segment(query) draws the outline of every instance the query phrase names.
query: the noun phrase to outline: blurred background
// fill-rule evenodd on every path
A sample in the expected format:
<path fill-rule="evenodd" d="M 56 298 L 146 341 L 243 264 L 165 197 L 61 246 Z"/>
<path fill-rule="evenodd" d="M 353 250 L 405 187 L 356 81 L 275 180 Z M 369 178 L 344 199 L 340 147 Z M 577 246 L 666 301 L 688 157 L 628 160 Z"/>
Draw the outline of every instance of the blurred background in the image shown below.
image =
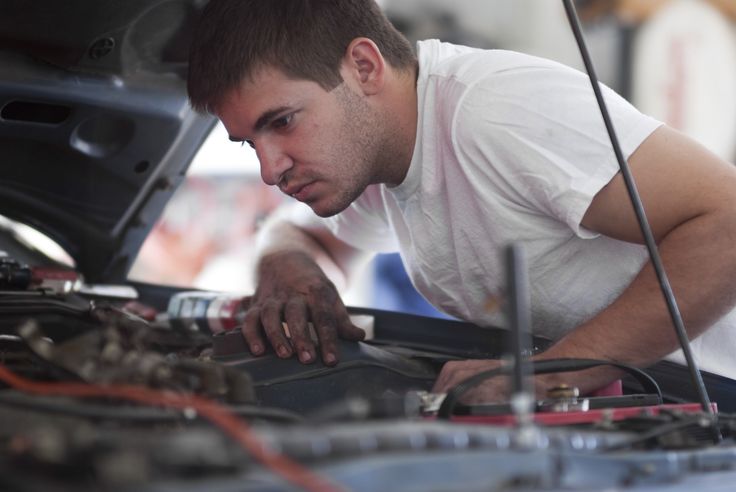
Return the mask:
<path fill-rule="evenodd" d="M 689 134 L 729 162 L 736 162 L 736 0 L 586 0 L 576 2 L 599 78 L 643 111 Z M 217 125 L 191 167 L 188 176 L 143 247 L 130 276 L 132 280 L 221 291 L 248 293 L 253 292 L 252 265 L 253 237 L 260 221 L 288 198 L 261 183 L 258 162 L 251 148 L 230 142 L 224 129 Z M 582 64 L 560 0 L 384 0 L 379 2 L 396 26 L 412 41 L 430 38 L 489 49 L 509 49 L 550 58 L 582 70 Z M 380 255 L 344 295 L 347 304 L 440 316 L 417 295 L 405 275 L 396 255 Z"/>

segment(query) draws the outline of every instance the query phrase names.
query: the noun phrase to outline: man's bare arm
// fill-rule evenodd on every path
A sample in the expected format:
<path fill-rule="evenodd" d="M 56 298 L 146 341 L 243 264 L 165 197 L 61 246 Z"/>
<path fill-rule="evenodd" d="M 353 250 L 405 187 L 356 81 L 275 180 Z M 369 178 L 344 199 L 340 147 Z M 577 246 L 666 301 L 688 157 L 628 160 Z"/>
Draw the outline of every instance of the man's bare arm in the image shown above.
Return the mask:
<path fill-rule="evenodd" d="M 650 136 L 630 158 L 629 162 L 666 269 L 691 339 L 699 335 L 736 304 L 736 169 L 685 136 L 667 127 L 661 127 Z M 569 333 L 538 358 L 578 357 L 612 360 L 645 367 L 677 349 L 677 341 L 665 303 L 651 264 L 647 264 L 618 299 L 592 319 Z M 617 239 L 642 243 L 642 236 L 620 173 L 597 194 L 582 222 L 585 227 Z M 576 385 L 583 391 L 594 390 L 618 375 L 614 370 L 603 369 L 576 373 L 538 377 L 537 381 L 542 390 L 563 381 Z M 483 368 L 476 361 L 451 363 L 444 368 L 435 388 L 443 391 Z M 496 388 L 491 384 L 475 394 L 475 400 L 494 399 Z"/>
<path fill-rule="evenodd" d="M 658 129 L 632 156 L 630 162 L 648 217 L 690 338 L 695 338 L 736 305 L 736 168 L 713 155 L 698 144 L 668 127 Z M 594 318 L 566 336 L 550 351 L 549 356 L 588 356 L 643 366 L 653 363 L 678 348 L 676 335 L 652 266 L 649 262 L 616 301 Z M 618 239 L 642 243 L 643 239 L 625 190 L 623 178 L 619 175 L 597 195 L 582 222 L 587 228 Z M 592 389 L 606 379 L 604 374 L 580 382 L 582 389 Z"/>

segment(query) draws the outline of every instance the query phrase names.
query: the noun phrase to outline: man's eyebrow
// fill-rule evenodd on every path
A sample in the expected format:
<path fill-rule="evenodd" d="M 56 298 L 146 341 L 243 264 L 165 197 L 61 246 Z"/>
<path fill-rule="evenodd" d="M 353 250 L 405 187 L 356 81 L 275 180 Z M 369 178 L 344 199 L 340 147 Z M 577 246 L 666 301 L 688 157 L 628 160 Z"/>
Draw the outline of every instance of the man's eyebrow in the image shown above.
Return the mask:
<path fill-rule="evenodd" d="M 282 106 L 277 108 L 269 110 L 263 113 L 258 119 L 255 124 L 254 129 L 257 132 L 264 127 L 279 114 L 289 109 L 289 106 Z"/>
<path fill-rule="evenodd" d="M 256 132 L 260 131 L 264 127 L 272 120 L 276 118 L 279 114 L 290 109 L 290 107 L 286 106 L 282 106 L 265 112 L 258 118 L 254 127 L 254 131 Z M 229 140 L 233 142 L 243 142 L 247 140 L 247 139 L 232 135 L 228 135 Z"/>

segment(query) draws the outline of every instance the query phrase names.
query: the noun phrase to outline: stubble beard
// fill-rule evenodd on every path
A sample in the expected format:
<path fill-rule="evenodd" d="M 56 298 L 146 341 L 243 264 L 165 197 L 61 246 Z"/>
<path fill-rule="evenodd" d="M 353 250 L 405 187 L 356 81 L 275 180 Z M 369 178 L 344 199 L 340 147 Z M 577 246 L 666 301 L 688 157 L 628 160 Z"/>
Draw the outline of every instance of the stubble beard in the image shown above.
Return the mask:
<path fill-rule="evenodd" d="M 329 217 L 344 210 L 363 193 L 368 185 L 381 181 L 379 171 L 382 165 L 382 143 L 385 132 L 382 118 L 379 113 L 366 103 L 359 95 L 355 93 L 344 83 L 334 89 L 341 111 L 337 141 L 339 145 L 333 147 L 331 161 L 336 168 L 337 181 L 335 193 L 324 210 L 314 210 L 320 217 Z"/>

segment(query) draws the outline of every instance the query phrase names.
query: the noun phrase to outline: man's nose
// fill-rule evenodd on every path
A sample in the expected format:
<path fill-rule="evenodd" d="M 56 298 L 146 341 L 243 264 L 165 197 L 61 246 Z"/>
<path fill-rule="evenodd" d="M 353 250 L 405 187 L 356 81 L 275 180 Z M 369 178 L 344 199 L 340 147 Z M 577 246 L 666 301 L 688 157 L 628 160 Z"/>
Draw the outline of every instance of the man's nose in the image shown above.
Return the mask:
<path fill-rule="evenodd" d="M 259 160 L 262 180 L 269 185 L 276 185 L 280 183 L 284 175 L 292 166 L 293 162 L 289 156 L 278 146 L 266 141 L 262 141 L 255 142 L 256 153 Z"/>

